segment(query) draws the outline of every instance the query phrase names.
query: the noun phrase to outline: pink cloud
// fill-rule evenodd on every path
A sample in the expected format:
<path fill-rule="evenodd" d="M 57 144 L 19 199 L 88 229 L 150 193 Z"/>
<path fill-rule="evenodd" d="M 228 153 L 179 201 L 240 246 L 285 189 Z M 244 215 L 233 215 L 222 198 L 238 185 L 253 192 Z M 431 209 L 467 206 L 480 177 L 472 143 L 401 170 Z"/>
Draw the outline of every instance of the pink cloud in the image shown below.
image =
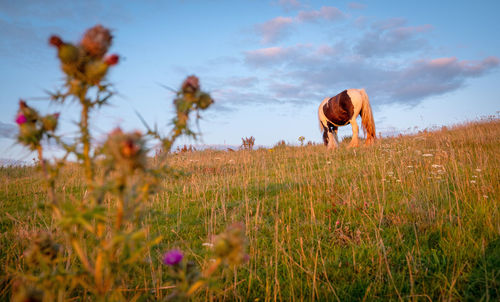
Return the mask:
<path fill-rule="evenodd" d="M 338 8 L 334 7 L 327 6 L 323 6 L 320 10 L 302 11 L 299 12 L 296 19 L 302 22 L 312 22 L 324 19 L 324 20 L 333 21 L 342 19 L 345 17 L 343 13 Z"/>
<path fill-rule="evenodd" d="M 366 8 L 366 5 L 361 3 L 355 2 L 350 2 L 349 4 L 348 2 L 348 7 L 351 9 L 361 10 Z"/>
<path fill-rule="evenodd" d="M 261 35 L 261 42 L 265 44 L 280 42 L 290 34 L 297 23 L 306 22 L 315 22 L 323 20 L 330 21 L 337 21 L 345 18 L 345 14 L 336 7 L 324 6 L 318 10 L 300 11 L 296 17 L 284 17 L 280 16 L 255 26 L 257 33 Z"/>
<path fill-rule="evenodd" d="M 263 43 L 273 43 L 278 41 L 288 35 L 290 31 L 293 24 L 293 19 L 289 17 L 282 17 L 280 16 L 261 24 L 258 24 L 256 27 L 258 32 L 261 34 Z"/>
<path fill-rule="evenodd" d="M 297 9 L 303 6 L 302 5 L 298 0 L 279 0 L 278 3 L 278 5 L 282 6 L 285 10 Z"/>

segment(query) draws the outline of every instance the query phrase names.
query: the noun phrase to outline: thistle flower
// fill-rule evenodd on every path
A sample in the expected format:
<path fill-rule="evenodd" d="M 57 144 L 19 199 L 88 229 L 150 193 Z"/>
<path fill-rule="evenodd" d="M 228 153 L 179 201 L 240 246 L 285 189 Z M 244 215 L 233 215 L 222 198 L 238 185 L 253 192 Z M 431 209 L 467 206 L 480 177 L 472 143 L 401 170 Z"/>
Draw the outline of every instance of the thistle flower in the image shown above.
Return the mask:
<path fill-rule="evenodd" d="M 27 122 L 27 120 L 23 113 L 20 113 L 17 115 L 16 122 L 18 125 L 21 125 Z"/>
<path fill-rule="evenodd" d="M 59 49 L 63 44 L 64 44 L 62 40 L 59 36 L 54 35 L 49 38 L 49 44 L 53 46 L 54 46 Z"/>
<path fill-rule="evenodd" d="M 112 66 L 117 64 L 119 61 L 119 56 L 116 54 L 112 54 L 114 55 L 110 55 L 105 58 L 104 61 L 108 66 Z"/>
<path fill-rule="evenodd" d="M 109 30 L 101 25 L 96 25 L 86 31 L 80 43 L 84 50 L 92 56 L 94 56 L 101 59 L 108 50 L 111 45 L 112 39 L 113 38 Z"/>
<path fill-rule="evenodd" d="M 175 266 L 179 264 L 182 260 L 183 259 L 183 255 L 181 251 L 179 250 L 174 249 L 164 254 L 163 259 L 163 263 L 166 265 L 171 266 Z"/>
<path fill-rule="evenodd" d="M 194 93 L 200 89 L 199 80 L 196 76 L 192 75 L 188 77 L 187 77 L 185 81 L 183 82 L 182 87 L 182 91 L 185 93 Z"/>

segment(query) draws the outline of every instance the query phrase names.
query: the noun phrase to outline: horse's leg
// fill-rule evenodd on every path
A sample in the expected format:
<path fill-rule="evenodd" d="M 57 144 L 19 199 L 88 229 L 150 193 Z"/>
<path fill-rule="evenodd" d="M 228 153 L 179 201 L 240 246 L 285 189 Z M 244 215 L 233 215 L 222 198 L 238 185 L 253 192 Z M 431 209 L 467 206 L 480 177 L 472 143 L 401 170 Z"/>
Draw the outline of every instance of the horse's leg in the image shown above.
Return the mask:
<path fill-rule="evenodd" d="M 338 133 L 338 127 L 335 127 L 333 131 L 333 135 L 335 139 L 336 144 L 337 148 L 339 146 Z"/>
<path fill-rule="evenodd" d="M 350 122 L 351 124 L 353 133 L 351 141 L 348 147 L 358 147 L 359 145 L 359 137 L 358 139 L 359 128 L 355 118 L 352 118 Z"/>
<path fill-rule="evenodd" d="M 328 131 L 328 149 L 335 149 L 337 146 L 333 133 L 330 131 Z"/>

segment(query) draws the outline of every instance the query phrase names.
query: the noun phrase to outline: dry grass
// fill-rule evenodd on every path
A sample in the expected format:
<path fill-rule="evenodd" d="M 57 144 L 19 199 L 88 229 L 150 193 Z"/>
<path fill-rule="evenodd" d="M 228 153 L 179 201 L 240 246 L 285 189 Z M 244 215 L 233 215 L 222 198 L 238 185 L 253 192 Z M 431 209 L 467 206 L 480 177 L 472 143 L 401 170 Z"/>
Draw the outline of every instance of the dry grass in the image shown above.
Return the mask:
<path fill-rule="evenodd" d="M 500 260 L 499 168 L 500 164 L 500 120 L 490 120 L 445 128 L 439 131 L 379 140 L 375 146 L 353 149 L 342 148 L 334 152 L 327 152 L 323 146 L 281 147 L 251 151 L 226 152 L 209 150 L 174 154 L 171 158 L 171 167 L 186 172 L 181 177 L 165 179 L 164 189 L 151 199 L 149 217 L 143 222 L 151 231 L 165 236 L 165 240 L 149 252 L 153 263 L 136 279 L 146 287 L 159 290 L 163 276 L 159 255 L 167 248 L 176 246 L 184 250 L 203 266 L 208 243 L 231 222 L 239 221 L 246 225 L 250 258 L 247 265 L 230 274 L 223 274 L 219 283 L 216 298 L 247 300 L 355 300 L 463 300 L 467 298 L 497 299 L 500 295 L 500 267 L 494 265 Z M 55 229 L 43 205 L 44 193 L 39 175 L 31 168 L 1 168 L 0 173 L 0 206 L 1 282 L 8 288 L 10 275 L 35 229 Z M 58 184 L 60 193 L 67 198 L 77 198 L 84 194 L 84 182 L 77 168 L 71 166 Z M 9 295 L 7 290 L 0 293 L 3 300 Z M 199 299 L 204 301 L 206 293 L 200 293 Z"/>

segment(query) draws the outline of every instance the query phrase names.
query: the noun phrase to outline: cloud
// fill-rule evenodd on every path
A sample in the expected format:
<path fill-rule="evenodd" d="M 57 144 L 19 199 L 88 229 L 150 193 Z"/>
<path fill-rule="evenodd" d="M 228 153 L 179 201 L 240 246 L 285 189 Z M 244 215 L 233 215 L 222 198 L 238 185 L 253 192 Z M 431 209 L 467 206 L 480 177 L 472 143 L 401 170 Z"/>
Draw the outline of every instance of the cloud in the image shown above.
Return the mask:
<path fill-rule="evenodd" d="M 371 29 L 367 31 L 357 43 L 354 48 L 357 53 L 367 57 L 382 56 L 391 55 L 408 52 L 421 50 L 427 46 L 427 40 L 421 37 L 421 34 L 429 31 L 434 28 L 429 24 L 418 26 L 406 26 L 406 20 L 398 18 L 399 19 L 390 19 L 383 22 L 379 22 L 374 24 Z"/>
<path fill-rule="evenodd" d="M 17 128 L 15 124 L 1 122 L 0 120 L 0 138 L 15 138 L 17 133 Z"/>
<path fill-rule="evenodd" d="M 297 0 L 279 0 L 277 4 L 287 11 L 301 8 L 303 5 Z"/>
<path fill-rule="evenodd" d="M 379 61 L 370 57 L 366 57 L 347 52 L 341 45 L 326 46 L 299 45 L 287 47 L 275 47 L 253 50 L 245 53 L 245 63 L 252 68 L 257 67 L 261 70 L 269 72 L 269 78 L 273 79 L 266 88 L 270 95 L 269 100 L 279 102 L 286 100 L 292 101 L 313 102 L 327 94 L 332 94 L 347 88 L 366 88 L 369 93 L 374 96 L 375 104 L 381 104 L 400 103 L 412 106 L 427 98 L 454 91 L 464 86 L 469 79 L 482 76 L 498 68 L 500 61 L 498 57 L 489 57 L 479 60 L 460 60 L 455 57 L 434 58 L 411 60 L 407 64 L 398 61 L 391 64 L 389 60 Z"/>
<path fill-rule="evenodd" d="M 400 82 L 400 85 L 394 86 L 390 94 L 391 100 L 414 104 L 423 99 L 434 95 L 438 95 L 453 91 L 463 86 L 466 80 L 481 76 L 493 70 L 499 66 L 500 62 L 499 58 L 495 57 L 488 57 L 479 61 L 459 60 L 455 57 L 440 58 L 416 61 L 406 68 L 397 72 L 397 78 L 393 78 L 392 83 Z"/>
<path fill-rule="evenodd" d="M 362 10 L 366 8 L 366 5 L 361 3 L 355 2 L 351 2 L 347 4 L 350 9 L 358 10 Z"/>
<path fill-rule="evenodd" d="M 300 11 L 295 19 L 301 22 L 314 22 L 322 20 L 332 21 L 336 21 L 345 18 L 345 16 L 338 8 L 334 7 L 329 7 L 323 6 L 320 10 Z"/>
<path fill-rule="evenodd" d="M 296 17 L 286 17 L 280 16 L 263 23 L 255 25 L 255 32 L 261 36 L 261 43 L 266 44 L 275 43 L 283 40 L 289 36 L 296 28 L 297 24 L 302 23 L 310 23 L 322 21 L 326 21 L 333 22 L 341 20 L 345 18 L 345 14 L 336 7 L 324 6 L 317 10 L 307 10 L 299 11 Z"/>
<path fill-rule="evenodd" d="M 254 50 L 248 51 L 244 53 L 245 59 L 245 63 L 254 67 L 267 67 L 275 65 L 280 65 L 283 63 L 288 62 L 296 56 L 299 55 L 298 50 L 299 46 L 294 47 L 275 47 L 265 48 Z"/>
<path fill-rule="evenodd" d="M 274 43 L 279 41 L 283 39 L 289 35 L 291 31 L 294 22 L 292 18 L 288 17 L 276 17 L 276 18 L 256 26 L 257 31 L 262 37 L 261 41 L 266 44 L 269 43 Z"/>

